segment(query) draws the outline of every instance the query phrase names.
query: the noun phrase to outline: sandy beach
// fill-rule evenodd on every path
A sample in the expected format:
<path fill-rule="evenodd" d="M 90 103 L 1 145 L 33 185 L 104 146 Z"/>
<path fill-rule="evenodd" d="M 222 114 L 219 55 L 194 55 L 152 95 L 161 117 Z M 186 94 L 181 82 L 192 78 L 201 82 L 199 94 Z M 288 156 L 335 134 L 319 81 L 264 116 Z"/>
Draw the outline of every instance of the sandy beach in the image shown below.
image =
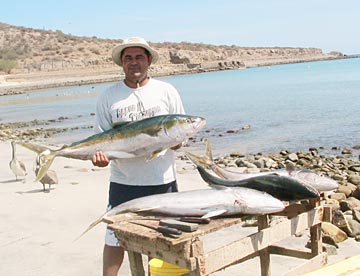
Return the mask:
<path fill-rule="evenodd" d="M 25 178 L 25 182 L 16 180 L 8 165 L 11 158 L 11 151 L 10 142 L 0 142 L 2 168 L 0 175 L 0 182 L 1 188 L 0 197 L 1 205 L 0 216 L 3 222 L 0 227 L 0 256 L 1 260 L 0 275 L 101 275 L 102 263 L 102 250 L 104 239 L 105 224 L 100 225 L 74 243 L 74 241 L 91 222 L 101 215 L 105 210 L 107 202 L 109 168 L 95 168 L 91 162 L 64 158 L 57 158 L 51 168 L 57 172 L 59 180 L 59 184 L 53 187 L 50 191 L 44 192 L 41 182 L 33 182 L 34 178 L 33 165 L 35 154 L 17 145 L 17 157 L 26 164 L 28 174 Z M 194 188 L 206 187 L 205 183 L 199 178 L 195 170 L 191 169 L 185 173 L 179 172 L 179 182 L 182 190 Z M 119 275 L 130 275 L 127 258 Z M 181 163 L 178 170 L 183 170 L 182 165 L 191 168 L 189 164 Z"/>
<path fill-rule="evenodd" d="M 96 227 L 76 242 L 73 241 L 89 224 L 104 212 L 107 200 L 109 168 L 95 168 L 90 161 L 85 161 L 63 158 L 56 158 L 51 168 L 57 172 L 59 179 L 59 184 L 55 186 L 49 191 L 44 192 L 41 183 L 34 182 L 33 165 L 35 154 L 20 146 L 16 147 L 18 159 L 23 161 L 26 165 L 28 173 L 24 181 L 16 181 L 8 165 L 11 158 L 11 151 L 10 142 L 0 142 L 1 160 L 2 166 L 0 177 L 1 190 L 0 195 L 1 206 L 0 215 L 2 222 L 0 226 L 0 256 L 1 260 L 0 275 L 30 275 L 45 276 L 60 275 L 64 276 L 87 275 L 101 275 L 102 259 L 102 252 L 105 224 Z M 190 163 L 177 159 L 177 165 L 179 186 L 181 190 L 198 189 L 208 187 Z M 260 275 L 259 259 L 255 258 L 243 263 L 212 274 L 217 276 L 234 275 Z M 352 238 L 340 244 L 337 255 L 329 256 L 329 264 L 350 256 L 360 254 L 360 243 L 356 243 Z M 277 275 L 283 274 L 305 260 L 299 259 L 274 256 L 272 260 L 272 271 Z M 293 238 L 285 243 L 298 247 L 303 248 L 309 236 L 305 234 L 300 238 Z M 127 256 L 119 275 L 131 275 Z M 221 236 L 216 240 L 221 240 Z"/>

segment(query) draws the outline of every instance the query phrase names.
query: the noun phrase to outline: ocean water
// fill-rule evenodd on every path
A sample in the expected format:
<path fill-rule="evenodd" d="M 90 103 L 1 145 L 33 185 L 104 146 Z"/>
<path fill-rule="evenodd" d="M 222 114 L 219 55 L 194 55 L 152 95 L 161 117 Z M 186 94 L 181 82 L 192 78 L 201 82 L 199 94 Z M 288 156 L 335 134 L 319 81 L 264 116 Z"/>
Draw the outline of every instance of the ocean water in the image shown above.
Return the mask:
<path fill-rule="evenodd" d="M 322 147 L 329 152 L 332 147 L 349 148 L 360 144 L 360 58 L 301 63 L 205 73 L 165 77 L 161 78 L 177 87 L 182 98 L 187 114 L 205 116 L 208 126 L 197 136 L 210 138 L 214 151 L 222 151 L 252 153 L 261 152 L 265 153 L 276 152 L 286 149 L 291 151 L 306 150 L 311 147 Z M 57 143 L 69 143 L 91 135 L 93 131 L 87 127 L 93 124 L 96 98 L 98 94 L 112 83 L 39 90 L 26 95 L 19 95 L 0 97 L 0 101 L 28 97 L 39 97 L 44 98 L 61 96 L 57 101 L 29 104 L 0 106 L 0 122 L 11 122 L 54 119 L 62 116 L 68 119 L 46 127 L 79 127 L 78 130 L 56 136 L 50 140 Z M 87 94 L 84 98 L 70 100 L 66 95 Z M 240 130 L 249 124 L 251 129 Z M 228 130 L 235 130 L 235 133 L 228 133 Z"/>

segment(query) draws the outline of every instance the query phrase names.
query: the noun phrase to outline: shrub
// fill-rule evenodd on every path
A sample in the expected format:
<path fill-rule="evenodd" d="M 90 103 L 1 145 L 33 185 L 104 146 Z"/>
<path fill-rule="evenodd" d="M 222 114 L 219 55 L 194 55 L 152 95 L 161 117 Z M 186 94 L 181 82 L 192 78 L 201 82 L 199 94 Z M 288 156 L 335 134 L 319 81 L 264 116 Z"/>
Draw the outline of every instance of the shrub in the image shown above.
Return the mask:
<path fill-rule="evenodd" d="M 17 51 L 16 53 L 15 49 L 11 48 L 4 48 L 0 49 L 0 59 L 7 60 L 15 60 L 18 56 Z"/>
<path fill-rule="evenodd" d="M 11 70 L 17 66 L 17 61 L 13 59 L 0 59 L 0 71 L 3 71 L 7 73 L 8 74 L 10 74 Z"/>

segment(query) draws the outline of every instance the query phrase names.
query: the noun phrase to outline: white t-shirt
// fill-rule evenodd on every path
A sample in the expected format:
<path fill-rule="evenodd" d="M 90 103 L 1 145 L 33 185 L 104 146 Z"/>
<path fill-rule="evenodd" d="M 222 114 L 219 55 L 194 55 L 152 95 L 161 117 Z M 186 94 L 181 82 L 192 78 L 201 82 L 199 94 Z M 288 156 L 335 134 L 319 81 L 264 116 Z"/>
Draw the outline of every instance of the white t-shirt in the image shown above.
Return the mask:
<path fill-rule="evenodd" d="M 97 102 L 95 128 L 96 133 L 110 129 L 119 122 L 138 120 L 159 115 L 172 114 L 185 114 L 183 105 L 177 90 L 170 84 L 159 80 L 149 79 L 148 83 L 144 86 L 135 89 L 129 87 L 123 82 L 116 83 L 103 92 L 99 97 Z M 168 183 L 174 181 L 176 176 L 175 161 L 175 152 L 172 150 L 167 150 L 164 154 L 148 162 L 143 158 L 117 159 L 111 161 L 111 170 L 110 181 L 123 184 L 132 185 L 159 185 Z"/>

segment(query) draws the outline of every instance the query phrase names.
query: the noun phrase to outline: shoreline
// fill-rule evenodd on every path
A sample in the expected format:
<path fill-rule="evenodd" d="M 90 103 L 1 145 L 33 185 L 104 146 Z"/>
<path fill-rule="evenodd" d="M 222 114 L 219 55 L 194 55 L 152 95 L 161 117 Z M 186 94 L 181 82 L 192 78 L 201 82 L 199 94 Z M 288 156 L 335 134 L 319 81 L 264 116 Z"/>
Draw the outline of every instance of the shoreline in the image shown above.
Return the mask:
<path fill-rule="evenodd" d="M 81 69 L 77 70 L 53 71 L 39 72 L 26 74 L 18 73 L 20 74 L 0 75 L 0 96 L 28 93 L 35 90 L 60 87 L 86 85 L 111 82 L 116 81 L 124 77 L 120 69 L 115 67 L 106 67 L 101 69 L 91 70 L 87 70 Z M 272 59 L 264 59 L 248 60 L 241 64 L 230 64 L 224 67 L 220 61 L 217 66 L 209 68 L 202 68 L 186 69 L 182 66 L 176 66 L 168 64 L 152 65 L 150 72 L 151 76 L 156 77 L 162 77 L 174 75 L 194 74 L 201 73 L 227 70 L 244 69 L 255 67 L 259 67 L 281 65 L 299 63 L 322 61 L 355 58 L 359 58 L 356 56 L 343 56 L 339 57 L 331 56 L 313 56 L 315 57 Z"/>

